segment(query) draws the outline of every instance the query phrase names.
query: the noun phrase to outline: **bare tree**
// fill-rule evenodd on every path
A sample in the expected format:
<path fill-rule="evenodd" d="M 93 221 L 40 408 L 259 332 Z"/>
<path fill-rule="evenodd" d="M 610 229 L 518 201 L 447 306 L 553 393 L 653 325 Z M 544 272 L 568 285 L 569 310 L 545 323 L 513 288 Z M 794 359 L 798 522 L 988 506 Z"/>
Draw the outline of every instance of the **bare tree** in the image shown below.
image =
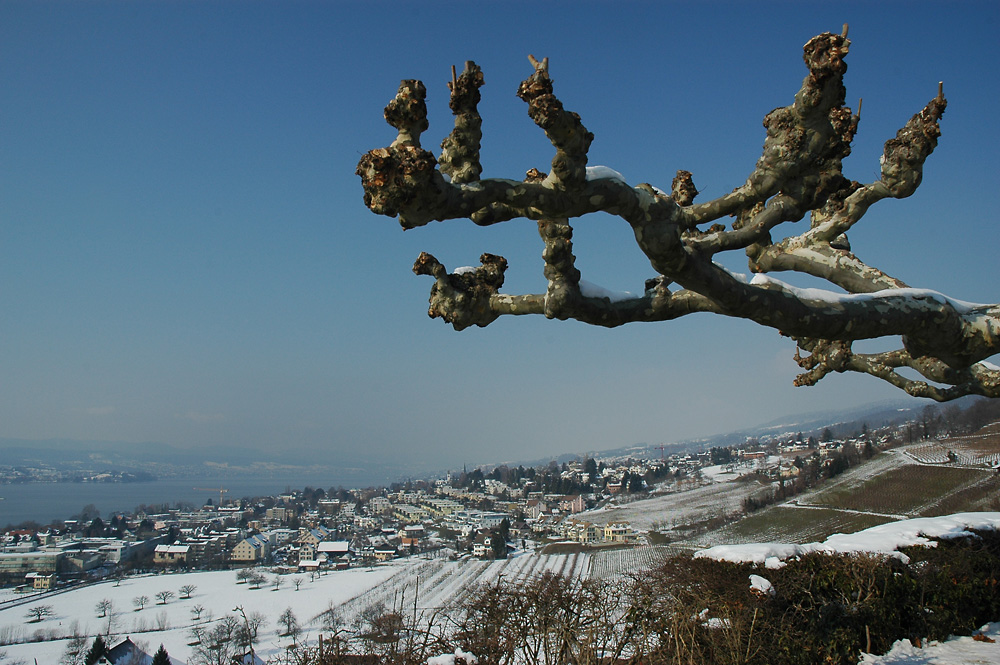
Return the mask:
<path fill-rule="evenodd" d="M 118 612 L 112 607 L 108 612 L 106 616 L 106 622 L 104 626 L 104 635 L 110 643 L 112 637 L 116 632 L 120 617 Z"/>
<path fill-rule="evenodd" d="M 846 24 L 841 34 L 823 33 L 804 45 L 807 74 L 791 105 L 775 109 L 764 118 L 766 133 L 762 154 L 746 181 L 724 196 L 698 204 L 692 173 L 678 170 L 668 192 L 644 183 L 633 186 L 611 168 L 586 166 L 593 134 L 556 98 L 547 60 L 530 59 L 534 68 L 517 93 L 556 150 L 548 175 L 531 168 L 524 180 L 481 179 L 479 89 L 485 82 L 480 68 L 471 61 L 449 84 L 455 127 L 437 157 L 421 147 L 420 135 L 428 126 L 424 84 L 405 79 L 384 112 L 387 122 L 399 131 L 391 146 L 367 152 L 358 165 L 366 205 L 376 213 L 398 218 L 404 230 L 439 221 L 465 218 L 482 227 L 522 217 L 536 220 L 544 246 L 545 293 L 521 295 L 500 294 L 508 262 L 501 256 L 482 254 L 480 267 L 449 271 L 433 256 L 422 252 L 412 270 L 435 278 L 428 313 L 461 328 L 487 325 L 502 315 L 536 314 L 609 327 L 635 322 L 667 321 L 700 311 L 750 320 L 791 337 L 798 346 L 794 357 L 804 372 L 795 379 L 796 385 L 813 385 L 831 372 L 858 372 L 877 377 L 914 395 L 944 401 L 971 394 L 1000 398 L 1000 369 L 983 361 L 1000 351 L 1000 305 L 969 306 L 932 291 L 910 289 L 906 283 L 866 263 L 853 252 L 845 235 L 874 204 L 884 199 L 909 197 L 921 182 L 923 163 L 936 146 L 946 102 L 941 89 L 884 147 L 878 180 L 864 184 L 844 178 L 841 166 L 858 128 L 861 113 L 846 106 L 843 81 L 849 44 Z M 625 220 L 655 272 L 638 295 L 609 293 L 587 284 L 574 264 L 571 219 L 599 211 Z M 841 292 L 803 290 L 767 275 L 783 270 L 823 279 Z M 881 353 L 856 353 L 851 346 L 857 340 L 902 337 L 902 348 Z M 715 261 L 722 252 L 746 252 L 753 280 L 731 272 Z M 799 234 L 778 235 L 809 214 L 811 228 Z M 923 380 L 907 377 L 898 370 L 917 372 Z"/>
<path fill-rule="evenodd" d="M 109 599 L 106 598 L 99 601 L 95 606 L 95 611 L 99 613 L 97 618 L 104 618 L 113 607 L 113 602 Z"/>
<path fill-rule="evenodd" d="M 339 607 L 332 599 L 328 601 L 328 607 L 316 618 L 319 618 L 324 631 L 331 633 L 337 633 L 344 628 L 344 618 Z"/>
<path fill-rule="evenodd" d="M 197 604 L 192 607 L 190 611 L 192 615 L 192 618 L 196 621 L 200 620 L 201 616 L 205 609 L 203 605 Z"/>
<path fill-rule="evenodd" d="M 193 593 L 197 588 L 197 586 L 193 584 L 187 584 L 180 587 L 179 590 L 182 599 L 189 599 Z"/>
<path fill-rule="evenodd" d="M 272 591 L 278 591 L 283 583 L 283 579 L 280 575 L 276 574 L 272 581 Z"/>
<path fill-rule="evenodd" d="M 161 602 L 158 604 L 168 604 L 166 603 L 175 596 L 174 592 L 169 590 L 161 590 L 154 595 Z"/>
<path fill-rule="evenodd" d="M 297 576 L 292 579 L 296 591 L 299 591 L 304 581 L 303 576 Z"/>
<path fill-rule="evenodd" d="M 260 587 L 267 579 L 265 575 L 257 571 L 253 571 L 248 577 L 248 581 L 251 587 L 255 589 L 259 589 Z"/>
<path fill-rule="evenodd" d="M 233 610 L 239 613 L 243 621 L 242 625 L 237 624 L 234 639 L 243 647 L 253 650 L 258 638 L 260 631 L 266 627 L 267 623 L 267 617 L 262 613 L 258 611 L 253 611 L 248 614 L 244 611 L 242 606 L 239 606 Z"/>
<path fill-rule="evenodd" d="M 133 598 L 132 603 L 137 608 L 136 611 L 141 611 L 149 601 L 149 597 L 145 595 L 141 595 Z"/>
<path fill-rule="evenodd" d="M 59 665 L 85 665 L 84 662 L 88 649 L 89 639 L 84 635 L 75 635 L 67 641 L 65 650 Z M 0 658 L 0 662 L 3 662 L 3 658 Z"/>
<path fill-rule="evenodd" d="M 156 629 L 161 632 L 169 629 L 170 627 L 169 616 L 166 610 L 162 610 L 156 614 Z"/>
<path fill-rule="evenodd" d="M 277 618 L 278 623 L 284 628 L 283 636 L 290 636 L 295 641 L 301 630 L 298 620 L 290 606 Z"/>
<path fill-rule="evenodd" d="M 233 615 L 226 615 L 219 619 L 210 631 L 201 631 L 198 644 L 192 646 L 192 655 L 188 662 L 192 665 L 231 665 L 233 658 L 237 656 L 238 642 L 235 638 L 239 621 Z"/>
<path fill-rule="evenodd" d="M 51 605 L 36 605 L 29 608 L 25 615 L 32 623 L 36 623 L 53 614 L 53 609 Z"/>
<path fill-rule="evenodd" d="M 188 634 L 191 641 L 189 644 L 194 645 L 199 644 L 202 640 L 206 632 L 204 625 L 194 625 L 190 630 Z"/>

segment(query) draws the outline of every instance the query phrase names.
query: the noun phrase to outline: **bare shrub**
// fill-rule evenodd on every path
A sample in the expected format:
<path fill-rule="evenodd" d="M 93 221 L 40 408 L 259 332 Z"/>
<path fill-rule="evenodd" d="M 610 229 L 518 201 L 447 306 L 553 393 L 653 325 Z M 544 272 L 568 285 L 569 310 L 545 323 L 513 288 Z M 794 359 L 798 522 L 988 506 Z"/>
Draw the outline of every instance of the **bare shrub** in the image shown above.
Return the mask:
<path fill-rule="evenodd" d="M 156 630 L 161 631 L 165 631 L 170 629 L 170 624 L 168 614 L 166 610 L 162 610 L 156 614 Z"/>

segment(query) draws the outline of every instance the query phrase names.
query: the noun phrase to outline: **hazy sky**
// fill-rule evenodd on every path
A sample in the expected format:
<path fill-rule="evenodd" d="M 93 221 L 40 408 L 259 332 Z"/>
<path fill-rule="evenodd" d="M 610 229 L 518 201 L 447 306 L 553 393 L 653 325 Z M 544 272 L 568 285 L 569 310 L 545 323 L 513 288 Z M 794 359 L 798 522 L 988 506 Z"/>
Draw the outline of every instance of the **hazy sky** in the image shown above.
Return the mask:
<path fill-rule="evenodd" d="M 795 413 L 900 398 L 902 393 L 863 376 L 831 376 L 812 389 L 794 388 L 793 343 L 751 323 L 701 315 L 666 324 L 636 324 L 613 330 L 522 317 L 459 333 L 425 314 L 432 279 L 411 274 L 412 261 L 424 249 L 452 267 L 475 264 L 484 250 L 509 258 L 506 293 L 543 292 L 541 246 L 533 221 L 517 220 L 485 230 L 458 220 L 403 233 L 396 221 L 367 212 L 354 168 L 363 153 L 394 140 L 381 112 L 403 78 L 421 78 L 428 87 L 431 126 L 424 145 L 436 147 L 451 128 L 446 85 L 452 67 L 472 58 L 483 67 L 484 176 L 520 178 L 532 166 L 548 171 L 552 148 L 513 93 L 531 70 L 526 55 L 549 56 L 557 93 L 596 136 L 589 162 L 615 167 L 633 184 L 648 181 L 667 189 L 677 168 L 690 170 L 705 199 L 741 185 L 761 151 L 764 114 L 790 102 L 805 73 L 800 47 L 813 35 L 850 25 L 848 100 L 864 97 L 862 121 L 846 175 L 865 182 L 875 179 L 883 143 L 944 86 L 949 103 L 939 147 L 927 163 L 923 185 L 911 199 L 879 203 L 850 237 L 858 255 L 915 286 L 933 288 L 970 302 L 996 302 L 998 249 L 1000 2 L 767 3 L 403 2 L 0 2 L 0 437 L 159 441 L 181 446 L 241 444 L 249 448 L 316 447 L 452 466 L 673 440 L 725 431 Z M 652 272 L 621 220 L 596 215 L 576 222 L 575 247 L 585 279 L 612 289 L 638 291 Z M 726 264 L 745 271 L 744 256 Z"/>

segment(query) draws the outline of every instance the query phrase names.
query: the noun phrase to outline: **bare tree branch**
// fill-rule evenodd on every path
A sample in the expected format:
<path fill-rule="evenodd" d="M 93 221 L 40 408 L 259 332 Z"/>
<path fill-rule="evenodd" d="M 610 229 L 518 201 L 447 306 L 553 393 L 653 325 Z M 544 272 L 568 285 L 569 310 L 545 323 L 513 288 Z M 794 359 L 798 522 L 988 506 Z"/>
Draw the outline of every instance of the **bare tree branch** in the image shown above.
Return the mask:
<path fill-rule="evenodd" d="M 555 150 L 549 174 L 531 168 L 524 180 L 481 179 L 479 90 L 484 81 L 480 68 L 471 61 L 449 84 L 455 128 L 443 143 L 440 159 L 420 146 L 420 134 L 427 129 L 426 89 L 420 81 L 404 80 L 384 116 L 399 132 L 390 147 L 369 151 L 357 165 L 369 209 L 398 219 L 404 230 L 451 219 L 468 219 L 481 227 L 518 218 L 536 219 L 543 246 L 545 294 L 501 294 L 507 260 L 484 253 L 479 267 L 452 271 L 426 252 L 417 259 L 413 272 L 434 277 L 428 313 L 461 328 L 487 325 L 501 316 L 535 314 L 611 327 L 633 322 L 665 321 L 699 311 L 750 320 L 789 335 L 808 356 L 795 355 L 804 372 L 795 384 L 811 386 L 831 372 L 861 372 L 886 381 L 910 393 L 942 401 L 971 393 L 1000 398 L 1000 369 L 983 361 L 1000 351 L 1000 306 L 968 305 L 931 291 L 916 289 L 864 262 L 851 248 L 846 235 L 879 200 L 911 196 L 921 182 L 924 163 L 936 146 L 946 102 L 942 90 L 884 146 L 879 179 L 866 185 L 847 179 L 841 171 L 860 123 L 860 114 L 845 106 L 845 59 L 851 46 L 845 29 L 841 34 L 825 33 L 808 41 L 803 56 L 808 72 L 791 105 L 775 109 L 764 118 L 766 134 L 761 155 L 745 182 L 726 195 L 698 204 L 693 174 L 680 169 L 668 192 L 643 182 L 633 187 L 612 168 L 587 166 L 592 136 L 578 114 L 564 108 L 554 91 L 548 60 L 529 57 L 533 71 L 517 90 L 531 118 L 549 139 Z M 656 273 L 637 294 L 612 294 L 585 282 L 574 263 L 571 219 L 602 211 L 625 220 Z M 855 340 L 900 337 L 903 348 L 890 353 L 863 355 L 850 350 Z M 835 290 L 801 289 L 764 275 L 776 272 L 800 273 L 826 280 Z M 733 274 L 714 261 L 716 254 L 745 250 L 754 279 Z M 777 231 L 809 215 L 810 229 L 774 240 Z M 903 368 L 927 380 L 914 380 L 899 373 Z"/>

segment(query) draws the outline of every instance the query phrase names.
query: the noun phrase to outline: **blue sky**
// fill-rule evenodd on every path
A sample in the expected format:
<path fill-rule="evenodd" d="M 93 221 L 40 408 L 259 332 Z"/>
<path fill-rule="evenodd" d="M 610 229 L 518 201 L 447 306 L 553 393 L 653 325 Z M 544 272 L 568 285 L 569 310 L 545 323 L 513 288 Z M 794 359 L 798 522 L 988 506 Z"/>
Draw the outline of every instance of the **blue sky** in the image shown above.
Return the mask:
<path fill-rule="evenodd" d="M 473 59 L 483 67 L 484 176 L 520 178 L 532 166 L 547 170 L 552 149 L 513 92 L 530 71 L 526 55 L 549 56 L 557 93 L 596 136 L 589 160 L 618 169 L 631 183 L 648 182 L 667 188 L 676 169 L 689 169 L 704 197 L 717 196 L 742 183 L 760 153 L 763 115 L 790 102 L 804 75 L 800 48 L 811 36 L 850 23 L 848 100 L 864 99 L 861 127 L 845 172 L 861 182 L 875 178 L 882 144 L 944 84 L 949 101 L 941 142 L 914 197 L 875 206 L 850 238 L 858 255 L 915 286 L 933 288 L 967 301 L 995 302 L 1000 132 L 997 127 L 1000 5 L 995 2 L 741 3 L 14 2 L 0 0 L 0 437 L 160 441 L 180 446 L 239 444 L 250 450 L 285 447 L 453 466 L 680 439 L 725 431 L 789 414 L 899 398 L 903 394 L 863 377 L 832 376 L 810 389 L 794 389 L 793 344 L 748 322 L 699 315 L 675 322 L 607 330 L 537 318 L 510 318 L 461 334 L 425 315 L 430 281 L 409 272 L 419 251 L 430 251 L 449 267 L 474 264 L 485 250 L 509 258 L 505 292 L 542 292 L 541 247 L 532 222 L 520 220 L 484 230 L 458 220 L 403 233 L 394 220 L 368 213 L 354 169 L 362 153 L 393 141 L 381 112 L 403 77 L 426 82 L 431 125 L 424 144 L 435 147 L 451 128 L 446 85 L 452 66 Z M 605 215 L 577 222 L 575 244 L 584 278 L 609 288 L 637 291 L 652 273 L 624 223 Z M 726 265 L 746 269 L 739 255 Z"/>

